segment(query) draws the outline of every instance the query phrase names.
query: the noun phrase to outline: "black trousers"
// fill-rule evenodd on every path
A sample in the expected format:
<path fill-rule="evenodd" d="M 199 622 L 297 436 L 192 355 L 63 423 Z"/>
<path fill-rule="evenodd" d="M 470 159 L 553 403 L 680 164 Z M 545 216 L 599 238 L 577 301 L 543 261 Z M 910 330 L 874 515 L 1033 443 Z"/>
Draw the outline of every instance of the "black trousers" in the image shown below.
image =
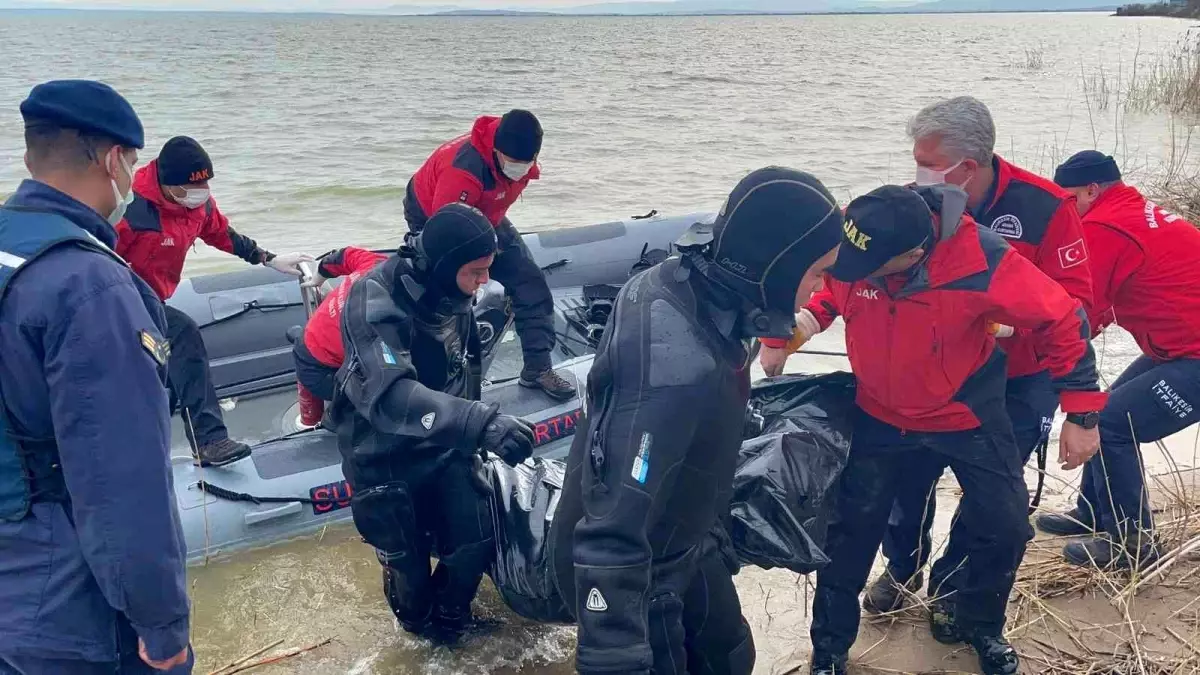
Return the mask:
<path fill-rule="evenodd" d="M 407 489 L 394 490 L 377 501 L 352 503 L 355 521 L 364 537 L 377 548 L 377 556 L 383 566 L 384 590 L 393 613 L 406 630 L 418 633 L 428 621 L 458 622 L 469 618 L 471 603 L 494 554 L 493 531 L 487 502 L 470 482 L 471 467 L 465 461 L 455 460 L 424 480 L 407 484 Z M 385 530 L 382 542 L 362 524 L 369 521 L 376 523 Z M 438 566 L 431 571 L 431 554 L 437 552 Z"/>
<path fill-rule="evenodd" d="M 883 552 L 888 561 L 888 570 L 896 580 L 909 579 L 929 561 L 932 545 L 931 531 L 936 512 L 935 488 L 949 462 L 942 455 L 926 454 L 910 469 L 911 481 L 899 487 L 883 543 Z M 1021 465 L 1025 465 L 1038 445 L 1048 438 L 1058 401 L 1049 372 L 1007 380 L 1005 407 L 1012 424 L 1017 446 L 1021 453 Z M 961 538 L 959 520 L 956 514 L 945 551 L 933 565 L 929 587 L 931 596 L 946 595 L 954 589 L 953 575 L 964 568 L 964 554 L 958 543 Z"/>
<path fill-rule="evenodd" d="M 490 269 L 490 276 L 503 285 L 512 303 L 515 327 L 522 347 L 524 365 L 523 374 L 533 376 L 550 369 L 552 364 L 551 353 L 556 341 L 553 310 L 553 299 L 544 273 L 535 260 L 511 221 L 505 218 L 496 227 L 499 250 Z M 422 230 L 428 218 L 421 210 L 409 181 L 404 206 L 410 233 L 415 235 Z"/>
<path fill-rule="evenodd" d="M 829 529 L 826 551 L 832 562 L 818 573 L 811 634 L 814 651 L 835 656 L 848 653 L 857 638 L 860 615 L 859 599 L 884 533 L 897 490 L 911 479 L 909 469 L 924 455 L 935 454 L 946 458 L 963 489 L 959 521 L 964 524 L 961 542 L 968 558 L 956 600 L 958 621 L 966 631 L 993 634 L 1003 631 L 1006 604 L 1027 543 L 1034 535 L 1027 516 L 1028 498 L 1021 470 L 1020 453 L 1014 439 L 1011 425 L 1003 416 L 972 431 L 933 433 L 903 432 L 858 411 L 848 465 L 842 474 L 836 519 Z"/>
<path fill-rule="evenodd" d="M 194 448 L 228 438 L 228 432 L 225 426 L 209 368 L 207 353 L 199 327 L 187 314 L 173 307 L 164 305 L 167 322 L 167 337 L 171 350 L 167 365 L 172 411 L 178 404 L 187 435 Z"/>
<path fill-rule="evenodd" d="M 736 557 L 728 540 L 710 536 L 703 543 L 667 560 L 656 561 L 652 571 L 653 594 L 647 608 L 648 639 L 653 655 L 653 675 L 750 675 L 754 668 L 756 652 L 751 631 L 742 614 L 739 598 L 731 576 L 737 569 Z M 556 582 L 567 606 L 573 610 L 578 607 L 575 596 L 575 570 L 570 551 L 556 550 L 561 543 L 556 541 L 553 557 Z M 581 674 L 626 672 L 617 664 L 608 669 L 601 663 Z"/>
<path fill-rule="evenodd" d="M 295 342 L 293 346 L 293 355 L 296 367 L 296 375 L 299 382 L 310 392 L 322 400 L 328 402 L 332 401 L 335 393 L 337 368 L 332 368 L 320 362 L 310 351 L 301 339 Z"/>

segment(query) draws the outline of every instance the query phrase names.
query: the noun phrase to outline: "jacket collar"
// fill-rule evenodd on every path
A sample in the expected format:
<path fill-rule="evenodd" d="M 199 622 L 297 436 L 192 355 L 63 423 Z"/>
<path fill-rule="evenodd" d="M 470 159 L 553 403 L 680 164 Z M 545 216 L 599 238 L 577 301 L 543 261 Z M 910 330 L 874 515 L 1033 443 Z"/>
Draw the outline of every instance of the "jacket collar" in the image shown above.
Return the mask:
<path fill-rule="evenodd" d="M 22 182 L 15 193 L 5 202 L 6 206 L 51 212 L 66 218 L 90 234 L 110 249 L 116 247 L 117 237 L 115 229 L 95 210 L 70 196 L 50 186 L 35 180 L 26 179 Z"/>
<path fill-rule="evenodd" d="M 933 290 L 987 270 L 987 260 L 980 243 L 978 227 L 973 219 L 964 213 L 956 226 L 941 227 L 939 218 L 935 215 L 935 235 L 941 238 L 934 242 L 932 252 L 927 255 L 925 260 L 907 272 L 907 279 L 902 287 L 892 295 L 898 299 L 911 296 L 929 290 Z M 888 289 L 887 279 L 872 278 L 868 282 L 884 290 Z"/>

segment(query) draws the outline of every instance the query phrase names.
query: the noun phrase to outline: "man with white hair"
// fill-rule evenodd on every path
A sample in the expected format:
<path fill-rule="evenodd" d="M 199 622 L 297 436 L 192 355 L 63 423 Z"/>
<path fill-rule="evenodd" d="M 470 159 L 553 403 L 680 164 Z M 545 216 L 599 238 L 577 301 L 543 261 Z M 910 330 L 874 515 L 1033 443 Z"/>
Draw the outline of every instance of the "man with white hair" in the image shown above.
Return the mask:
<path fill-rule="evenodd" d="M 907 127 L 913 143 L 917 185 L 955 184 L 967 192 L 969 213 L 979 224 L 989 228 L 1059 284 L 1087 310 L 1091 307 L 1092 288 L 1082 227 L 1072 195 L 1050 181 L 1011 164 L 994 153 L 996 129 L 987 105 L 972 97 L 962 96 L 932 103 L 916 114 Z M 930 454 L 916 481 L 898 492 L 883 545 L 889 568 L 870 586 L 862 601 L 867 611 L 890 612 L 904 603 L 902 587 L 913 593 L 922 587 L 922 569 L 928 561 L 935 504 L 934 489 L 945 468 L 945 459 Z M 999 342 L 1008 357 L 1007 408 L 1024 464 L 1036 448 L 1046 443 L 1058 404 L 1051 376 L 1039 359 L 1030 331 L 1017 331 Z M 940 642 L 955 643 L 963 639 L 955 625 L 953 599 L 956 578 L 962 577 L 964 553 L 956 543 L 964 538 L 957 518 L 945 553 L 932 567 L 928 595 L 936 599 L 931 606 L 931 630 Z M 1088 430 L 1096 427 L 1097 416 L 1069 415 L 1068 419 Z M 1001 326 L 999 336 L 1012 331 Z"/>

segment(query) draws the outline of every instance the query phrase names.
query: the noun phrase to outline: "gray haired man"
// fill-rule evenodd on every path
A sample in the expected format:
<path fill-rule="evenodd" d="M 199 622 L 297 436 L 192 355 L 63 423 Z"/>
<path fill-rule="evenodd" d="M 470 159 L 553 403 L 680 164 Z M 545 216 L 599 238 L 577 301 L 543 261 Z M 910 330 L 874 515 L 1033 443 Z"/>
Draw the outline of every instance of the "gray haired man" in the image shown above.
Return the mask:
<path fill-rule="evenodd" d="M 996 129 L 987 105 L 967 95 L 931 103 L 916 114 L 908 125 L 916 165 L 915 177 L 918 185 L 953 184 L 967 191 L 970 216 L 1003 237 L 1016 251 L 1030 260 L 1081 303 L 1081 313 L 1091 306 L 1092 287 L 1080 220 L 1072 195 L 1050 181 L 1011 164 L 995 154 Z M 912 593 L 920 589 L 923 581 L 921 571 L 929 559 L 931 543 L 929 534 L 934 514 L 933 490 L 946 465 L 932 455 L 913 483 L 897 494 L 882 550 L 889 561 L 888 569 L 870 586 L 862 604 L 867 611 L 887 612 L 898 608 L 904 601 L 903 587 Z M 1012 460 L 1023 465 L 1036 448 L 1046 443 L 1057 406 L 1054 382 L 1037 357 L 1031 336 L 1018 333 L 999 341 L 1008 358 L 1007 408 L 1022 455 Z M 963 555 L 953 529 L 945 555 L 932 566 L 928 595 L 935 598 L 949 596 L 955 588 L 956 570 L 962 570 Z M 964 638 L 957 629 L 952 599 L 936 600 L 931 605 L 931 628 L 938 641 L 955 644 Z M 1070 415 L 1063 434 L 1094 433 L 1096 416 Z"/>

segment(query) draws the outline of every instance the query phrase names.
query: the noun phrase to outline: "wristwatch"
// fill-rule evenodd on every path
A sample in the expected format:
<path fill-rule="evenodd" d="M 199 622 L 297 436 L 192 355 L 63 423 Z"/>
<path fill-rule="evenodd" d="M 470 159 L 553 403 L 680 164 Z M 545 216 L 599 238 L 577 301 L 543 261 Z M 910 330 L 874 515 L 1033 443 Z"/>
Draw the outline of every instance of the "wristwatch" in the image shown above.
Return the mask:
<path fill-rule="evenodd" d="M 1083 413 L 1070 413 L 1066 415 L 1066 420 L 1071 423 L 1079 426 L 1087 430 L 1093 429 L 1098 425 L 1100 416 L 1098 411 Z"/>

